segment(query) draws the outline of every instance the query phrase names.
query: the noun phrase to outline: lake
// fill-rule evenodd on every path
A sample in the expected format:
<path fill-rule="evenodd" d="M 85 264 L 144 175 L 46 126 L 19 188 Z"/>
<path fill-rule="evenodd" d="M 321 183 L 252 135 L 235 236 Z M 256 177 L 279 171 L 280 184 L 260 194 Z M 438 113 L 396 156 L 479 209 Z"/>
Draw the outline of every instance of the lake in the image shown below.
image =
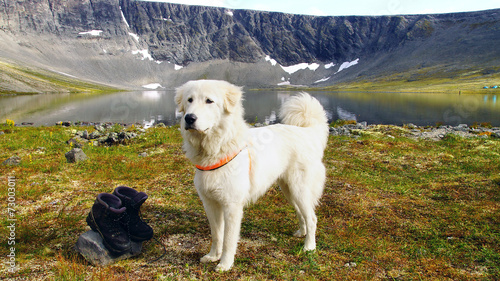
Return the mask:
<path fill-rule="evenodd" d="M 456 125 L 464 123 L 471 125 L 475 122 L 488 122 L 495 126 L 500 126 L 500 101 L 495 93 L 457 94 L 421 93 L 377 93 L 335 92 L 311 92 L 322 104 L 326 110 L 331 121 L 339 119 L 365 121 L 369 124 L 388 124 L 401 125 L 411 123 L 421 126 L 441 124 Z M 86 94 L 46 94 L 23 96 L 0 96 L 0 122 L 10 119 L 19 124 L 23 122 L 34 123 L 35 126 L 52 125 L 59 121 L 111 122 L 118 123 L 150 123 L 163 122 L 169 125 L 177 122 L 179 117 L 175 110 L 174 91 L 137 91 L 98 95 Z M 246 113 L 245 117 L 248 122 L 273 122 L 283 101 L 297 92 L 275 91 L 247 91 L 245 95 L 244 105 Z"/>

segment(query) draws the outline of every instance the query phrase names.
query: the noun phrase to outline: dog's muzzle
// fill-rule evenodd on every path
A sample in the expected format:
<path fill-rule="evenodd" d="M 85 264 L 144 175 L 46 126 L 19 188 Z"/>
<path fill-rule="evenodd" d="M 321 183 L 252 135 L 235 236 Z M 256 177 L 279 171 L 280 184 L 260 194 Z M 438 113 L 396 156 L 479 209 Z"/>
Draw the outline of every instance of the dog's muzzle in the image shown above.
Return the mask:
<path fill-rule="evenodd" d="M 191 129 L 195 129 L 195 125 L 194 125 L 197 119 L 197 116 L 194 114 L 186 114 L 184 118 L 185 122 L 185 129 L 187 130 Z"/>

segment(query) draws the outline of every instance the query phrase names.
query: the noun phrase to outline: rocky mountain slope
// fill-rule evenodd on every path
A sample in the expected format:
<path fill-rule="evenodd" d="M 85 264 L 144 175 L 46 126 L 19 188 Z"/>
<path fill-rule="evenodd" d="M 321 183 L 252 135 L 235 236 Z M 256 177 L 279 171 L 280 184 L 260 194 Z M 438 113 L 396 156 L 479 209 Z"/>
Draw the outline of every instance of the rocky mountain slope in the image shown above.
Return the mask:
<path fill-rule="evenodd" d="M 453 73 L 459 75 L 472 72 L 485 75 L 500 71 L 500 34 L 500 9 L 479 12 L 432 15 L 321 17 L 290 14 L 181 5 L 164 3 L 124 0 L 0 0 L 0 60 L 10 60 L 22 65 L 38 67 L 61 74 L 122 88 L 153 87 L 161 86 L 171 88 L 191 79 L 208 78 L 225 79 L 238 84 L 256 87 L 283 85 L 325 86 L 360 79 L 368 80 L 408 72 L 414 73 L 411 79 L 418 80 L 421 75 L 428 76 L 434 73 Z"/>

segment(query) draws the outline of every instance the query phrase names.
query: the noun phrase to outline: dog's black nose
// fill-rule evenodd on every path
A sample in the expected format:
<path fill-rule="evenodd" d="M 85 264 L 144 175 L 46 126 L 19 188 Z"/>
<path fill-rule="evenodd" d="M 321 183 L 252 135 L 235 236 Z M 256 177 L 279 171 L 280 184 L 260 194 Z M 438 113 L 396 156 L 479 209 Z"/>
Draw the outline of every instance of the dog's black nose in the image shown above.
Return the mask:
<path fill-rule="evenodd" d="M 190 125 L 194 124 L 197 119 L 197 116 L 194 114 L 186 114 L 185 117 L 185 122 Z"/>

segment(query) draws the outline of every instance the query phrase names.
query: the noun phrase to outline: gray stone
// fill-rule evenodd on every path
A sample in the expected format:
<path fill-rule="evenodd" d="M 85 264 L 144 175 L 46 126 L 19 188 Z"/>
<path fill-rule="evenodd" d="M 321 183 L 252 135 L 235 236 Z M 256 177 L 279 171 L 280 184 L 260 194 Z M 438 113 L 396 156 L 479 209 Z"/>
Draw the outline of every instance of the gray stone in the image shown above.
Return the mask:
<path fill-rule="evenodd" d="M 96 130 L 97 131 L 94 131 L 88 135 L 88 139 L 90 140 L 92 139 L 96 139 L 100 137 L 101 135 L 101 133 L 100 132 Z"/>
<path fill-rule="evenodd" d="M 360 129 L 366 129 L 367 127 L 367 122 L 365 121 L 361 122 L 360 122 L 356 125 L 358 125 L 357 128 Z"/>
<path fill-rule="evenodd" d="M 88 158 L 81 148 L 75 148 L 65 154 L 65 156 L 67 160 L 68 163 L 73 163 L 87 160 Z"/>
<path fill-rule="evenodd" d="M 408 129 L 417 129 L 418 128 L 415 124 L 411 123 L 410 123 L 406 125 Z"/>
<path fill-rule="evenodd" d="M 97 125 L 94 126 L 94 127 L 96 131 L 102 132 L 106 129 L 102 126 L 97 124 Z"/>
<path fill-rule="evenodd" d="M 102 237 L 96 232 L 92 230 L 90 230 L 80 235 L 75 245 L 75 250 L 80 253 L 83 257 L 93 265 L 104 266 L 114 263 L 118 261 L 126 259 L 140 254 L 142 250 L 142 242 L 135 242 L 131 241 L 131 252 L 118 256 L 114 256 L 108 251 L 103 243 Z"/>
<path fill-rule="evenodd" d="M 79 137 L 74 137 L 76 138 L 71 138 L 71 139 L 67 141 L 67 144 L 75 148 L 82 148 L 83 146 L 82 139 Z"/>
<path fill-rule="evenodd" d="M 19 165 L 21 162 L 21 158 L 17 156 L 13 156 L 3 162 L 2 164 L 5 165 Z"/>

